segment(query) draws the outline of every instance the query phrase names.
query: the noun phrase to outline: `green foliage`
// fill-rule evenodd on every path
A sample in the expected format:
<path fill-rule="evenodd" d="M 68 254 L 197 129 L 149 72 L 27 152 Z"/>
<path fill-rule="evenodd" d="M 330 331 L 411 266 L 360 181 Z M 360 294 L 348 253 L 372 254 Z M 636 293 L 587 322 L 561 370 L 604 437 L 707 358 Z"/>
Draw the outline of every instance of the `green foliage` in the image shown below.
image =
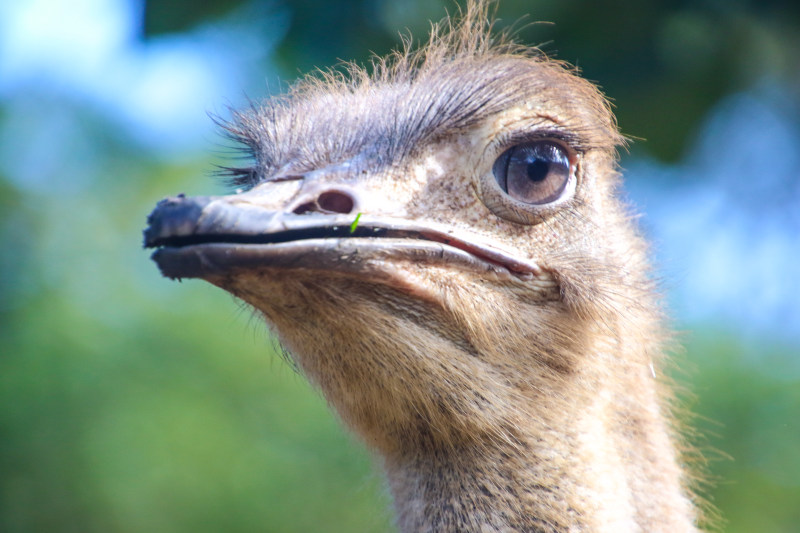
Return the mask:
<path fill-rule="evenodd" d="M 761 531 L 789 533 L 795 531 L 800 520 L 800 508 L 796 505 L 800 498 L 800 420 L 800 366 L 795 351 L 787 347 L 776 346 L 763 339 L 757 347 L 745 347 L 729 333 L 712 327 L 697 330 L 688 344 L 686 354 L 681 359 L 681 366 L 690 368 L 680 380 L 689 380 L 689 388 L 695 397 L 691 410 L 698 414 L 695 425 L 705 441 L 704 454 L 708 459 L 712 485 L 710 500 L 719 508 L 724 519 L 723 530 L 731 533 Z"/>
<path fill-rule="evenodd" d="M 350 226 L 350 234 L 354 233 L 358 226 L 359 221 L 362 213 L 359 212 Z"/>

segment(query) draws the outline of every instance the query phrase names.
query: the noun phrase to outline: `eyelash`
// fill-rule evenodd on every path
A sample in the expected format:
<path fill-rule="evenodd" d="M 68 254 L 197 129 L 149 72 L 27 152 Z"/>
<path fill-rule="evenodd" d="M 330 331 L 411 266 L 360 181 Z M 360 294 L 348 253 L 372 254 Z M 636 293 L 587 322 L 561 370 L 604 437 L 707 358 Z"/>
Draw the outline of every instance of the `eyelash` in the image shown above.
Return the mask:
<path fill-rule="evenodd" d="M 583 145 L 580 140 L 576 135 L 556 129 L 540 129 L 533 131 L 519 131 L 499 136 L 493 143 L 494 152 L 496 157 L 516 145 L 533 142 L 550 140 L 560 144 L 572 154 L 583 153 Z"/>

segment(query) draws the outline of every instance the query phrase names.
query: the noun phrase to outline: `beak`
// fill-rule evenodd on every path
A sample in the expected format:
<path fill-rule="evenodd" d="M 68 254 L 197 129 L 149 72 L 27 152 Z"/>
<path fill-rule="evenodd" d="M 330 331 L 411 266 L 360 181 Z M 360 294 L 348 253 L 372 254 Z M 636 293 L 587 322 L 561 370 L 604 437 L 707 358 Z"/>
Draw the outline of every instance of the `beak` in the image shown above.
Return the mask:
<path fill-rule="evenodd" d="M 526 279 L 541 272 L 539 267 L 482 243 L 473 235 L 463 236 L 440 224 L 421 224 L 394 217 L 379 217 L 357 214 L 335 214 L 312 212 L 297 213 L 270 210 L 242 200 L 239 196 L 203 197 L 187 197 L 180 195 L 161 200 L 147 219 L 148 225 L 144 232 L 144 247 L 156 249 L 152 257 L 164 276 L 171 278 L 210 278 L 228 274 L 240 269 L 303 269 L 377 273 L 385 269 L 387 263 L 401 261 L 446 263 L 452 266 Z"/>

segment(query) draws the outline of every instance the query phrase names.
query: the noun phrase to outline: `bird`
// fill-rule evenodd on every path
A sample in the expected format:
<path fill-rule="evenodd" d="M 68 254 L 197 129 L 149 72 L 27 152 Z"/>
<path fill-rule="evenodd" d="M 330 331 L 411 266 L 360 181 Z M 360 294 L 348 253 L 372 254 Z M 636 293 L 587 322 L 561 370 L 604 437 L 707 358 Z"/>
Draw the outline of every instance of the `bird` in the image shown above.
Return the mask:
<path fill-rule="evenodd" d="M 511 531 L 544 532 L 611 531 L 686 532 L 704 527 L 690 447 L 682 433 L 671 384 L 664 376 L 670 334 L 648 257 L 648 246 L 622 193 L 618 151 L 626 145 L 605 95 L 570 66 L 497 30 L 487 1 L 471 0 L 463 10 L 435 25 L 421 46 L 411 42 L 363 67 L 352 63 L 304 76 L 283 93 L 234 112 L 221 125 L 249 157 L 247 165 L 224 169 L 235 191 L 223 196 L 171 196 L 160 201 L 149 216 L 143 238 L 164 277 L 202 279 L 236 296 L 262 317 L 304 377 L 321 392 L 340 418 L 374 453 L 392 497 L 396 527 L 402 532 Z"/>

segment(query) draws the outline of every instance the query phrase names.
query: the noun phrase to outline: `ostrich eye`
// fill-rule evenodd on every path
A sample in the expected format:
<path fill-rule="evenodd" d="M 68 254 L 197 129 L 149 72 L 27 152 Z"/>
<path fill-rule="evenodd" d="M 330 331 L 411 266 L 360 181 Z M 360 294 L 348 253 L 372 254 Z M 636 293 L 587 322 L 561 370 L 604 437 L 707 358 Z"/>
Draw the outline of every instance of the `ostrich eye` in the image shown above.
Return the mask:
<path fill-rule="evenodd" d="M 498 158 L 493 167 L 493 173 L 501 188 L 513 199 L 529 204 L 538 205 L 547 204 L 559 199 L 565 190 L 570 178 L 572 167 L 568 153 L 563 147 L 553 141 L 536 141 L 517 145 L 506 151 Z"/>

